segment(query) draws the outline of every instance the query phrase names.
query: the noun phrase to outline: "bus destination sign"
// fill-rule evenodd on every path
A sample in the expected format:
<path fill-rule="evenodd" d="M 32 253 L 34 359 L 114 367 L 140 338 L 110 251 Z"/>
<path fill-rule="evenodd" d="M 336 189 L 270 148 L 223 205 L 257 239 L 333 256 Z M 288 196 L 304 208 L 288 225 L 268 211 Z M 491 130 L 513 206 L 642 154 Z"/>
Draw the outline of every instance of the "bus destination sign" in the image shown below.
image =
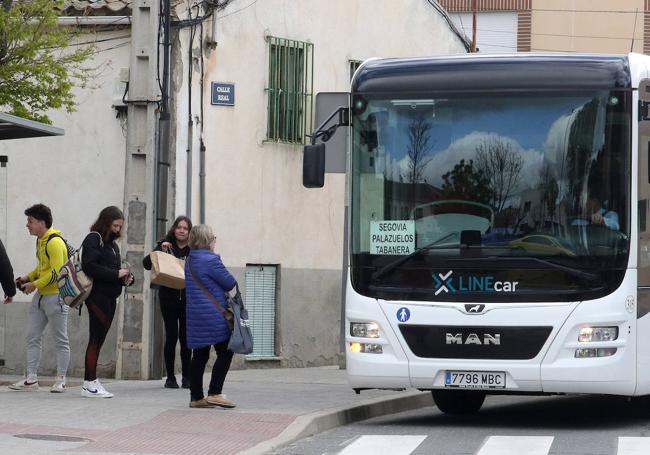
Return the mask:
<path fill-rule="evenodd" d="M 381 255 L 404 255 L 411 254 L 415 248 L 415 224 L 414 220 L 392 220 L 388 221 L 370 221 L 370 254 Z"/>

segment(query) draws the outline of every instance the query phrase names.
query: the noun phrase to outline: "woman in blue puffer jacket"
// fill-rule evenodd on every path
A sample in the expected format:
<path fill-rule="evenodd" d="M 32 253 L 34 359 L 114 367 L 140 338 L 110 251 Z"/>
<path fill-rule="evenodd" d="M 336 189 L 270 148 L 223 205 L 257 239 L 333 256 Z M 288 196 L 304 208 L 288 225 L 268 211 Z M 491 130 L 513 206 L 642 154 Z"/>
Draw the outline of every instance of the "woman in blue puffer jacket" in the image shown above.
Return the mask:
<path fill-rule="evenodd" d="M 190 390 L 191 396 L 190 407 L 194 408 L 213 407 L 234 408 L 235 404 L 222 394 L 222 388 L 234 354 L 227 347 L 231 332 L 224 316 L 227 303 L 226 293 L 236 286 L 236 280 L 225 267 L 219 255 L 214 252 L 216 238 L 208 225 L 197 225 L 191 228 L 188 241 L 190 252 L 185 264 L 187 345 L 193 351 L 190 367 Z M 210 352 L 211 345 L 215 348 L 217 355 L 213 368 L 207 398 L 203 393 L 203 376 Z"/>

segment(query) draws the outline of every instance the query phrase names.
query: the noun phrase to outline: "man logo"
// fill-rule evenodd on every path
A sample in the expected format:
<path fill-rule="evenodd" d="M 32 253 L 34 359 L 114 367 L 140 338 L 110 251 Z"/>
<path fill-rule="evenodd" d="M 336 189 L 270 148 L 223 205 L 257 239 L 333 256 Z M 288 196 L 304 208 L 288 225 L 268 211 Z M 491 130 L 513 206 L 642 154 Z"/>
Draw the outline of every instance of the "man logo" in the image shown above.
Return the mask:
<path fill-rule="evenodd" d="M 481 304 L 474 304 L 476 305 L 471 304 L 467 304 L 466 303 L 465 308 L 466 313 L 471 314 L 482 314 L 485 308 L 485 305 Z"/>
<path fill-rule="evenodd" d="M 446 344 L 449 345 L 455 344 L 462 345 L 501 345 L 501 334 L 497 333 L 491 334 L 483 332 L 482 337 L 475 333 L 471 333 L 464 335 L 461 333 L 446 333 Z"/>

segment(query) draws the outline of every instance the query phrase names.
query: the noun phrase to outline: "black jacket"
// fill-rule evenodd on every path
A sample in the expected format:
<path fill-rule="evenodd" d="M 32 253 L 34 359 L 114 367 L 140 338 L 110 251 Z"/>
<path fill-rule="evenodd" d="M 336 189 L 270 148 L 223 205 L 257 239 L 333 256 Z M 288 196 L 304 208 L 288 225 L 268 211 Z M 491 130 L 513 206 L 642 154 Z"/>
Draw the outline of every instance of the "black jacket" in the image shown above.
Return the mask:
<path fill-rule="evenodd" d="M 14 279 L 13 270 L 12 266 L 8 257 L 2 241 L 0 239 L 0 282 L 2 286 L 5 296 L 12 297 L 16 294 L 16 287 Z"/>
<path fill-rule="evenodd" d="M 178 302 L 185 304 L 186 300 L 185 293 L 185 289 L 175 289 L 162 286 L 157 286 L 159 289 L 159 297 L 161 301 L 169 303 L 174 302 Z M 176 257 L 180 259 L 185 259 L 189 254 L 190 249 L 188 245 L 181 249 L 177 244 L 175 238 L 166 237 L 166 238 L 158 242 L 153 251 L 162 251 L 162 242 L 168 242 L 172 244 L 172 249 L 171 253 Z M 152 266 L 150 255 L 146 255 L 143 260 L 143 267 L 147 270 L 151 270 Z"/>
<path fill-rule="evenodd" d="M 87 235 L 82 244 L 82 270 L 88 275 L 93 278 L 93 284 L 90 298 L 97 294 L 110 298 L 116 298 L 120 295 L 124 282 L 117 276 L 121 267 L 121 260 L 119 248 L 114 240 L 108 241 L 100 242 L 100 236 L 97 232 L 92 232 Z"/>

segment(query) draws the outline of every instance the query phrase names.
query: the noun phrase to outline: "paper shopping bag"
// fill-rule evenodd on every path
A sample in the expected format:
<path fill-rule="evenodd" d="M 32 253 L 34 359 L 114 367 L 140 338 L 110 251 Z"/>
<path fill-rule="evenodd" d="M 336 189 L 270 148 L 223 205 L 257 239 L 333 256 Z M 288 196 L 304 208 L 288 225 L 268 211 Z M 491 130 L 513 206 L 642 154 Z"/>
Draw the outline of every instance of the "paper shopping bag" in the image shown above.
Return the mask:
<path fill-rule="evenodd" d="M 179 259 L 172 255 L 161 251 L 155 251 L 150 254 L 152 264 L 151 275 L 151 283 L 175 289 L 185 289 L 185 283 L 184 260 Z"/>

